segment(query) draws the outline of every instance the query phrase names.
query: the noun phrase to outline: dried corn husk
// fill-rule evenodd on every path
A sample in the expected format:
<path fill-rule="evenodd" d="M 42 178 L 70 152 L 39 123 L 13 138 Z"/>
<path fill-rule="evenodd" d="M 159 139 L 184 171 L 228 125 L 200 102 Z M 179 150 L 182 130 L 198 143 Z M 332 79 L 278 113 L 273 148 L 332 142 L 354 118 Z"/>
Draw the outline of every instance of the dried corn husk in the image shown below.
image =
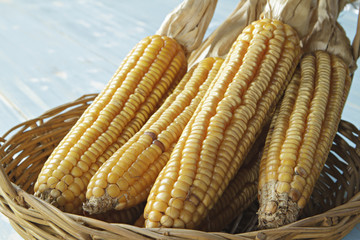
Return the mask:
<path fill-rule="evenodd" d="M 209 37 L 195 50 L 191 54 L 188 60 L 189 67 L 202 59 L 206 57 L 225 57 L 234 41 L 244 28 L 252 22 L 260 18 L 270 18 L 280 20 L 288 24 L 297 30 L 300 39 L 304 39 L 308 38 L 314 27 L 317 22 L 318 10 L 323 8 L 324 2 L 328 5 L 329 9 L 325 9 L 325 13 L 333 15 L 336 19 L 339 13 L 350 0 L 329 1 L 329 0 L 292 0 L 288 1 L 268 0 L 245 0 L 239 2 L 235 9 L 217 29 L 209 35 Z"/>
<path fill-rule="evenodd" d="M 252 22 L 258 19 L 260 14 L 263 10 L 264 5 L 265 7 L 266 0 L 245 0 L 239 2 L 236 7 L 233 11 L 225 20 L 222 24 L 218 26 L 216 30 L 212 32 L 209 36 L 191 55 L 188 60 L 189 66 L 191 66 L 202 59 L 208 57 L 220 57 L 225 58 L 231 46 L 243 29 Z"/>
<path fill-rule="evenodd" d="M 185 0 L 172 11 L 166 17 L 156 34 L 169 36 L 177 40 L 184 48 L 186 53 L 189 54 L 195 49 L 198 48 L 202 41 L 209 24 L 212 18 L 217 4 L 217 0 L 204 0 L 200 1 L 196 0 Z"/>
<path fill-rule="evenodd" d="M 341 0 L 337 1 L 329 0 L 292 0 L 286 1 L 268 0 L 260 17 L 261 18 L 269 18 L 281 20 L 295 29 L 298 33 L 301 40 L 302 40 L 304 52 L 312 52 L 316 50 L 324 50 L 340 57 L 350 66 L 350 72 L 354 72 L 356 68 L 355 58 L 354 58 L 350 42 L 341 26 L 337 21 L 339 14 L 343 10 L 345 5 L 354 1 L 350 0 Z"/>
<path fill-rule="evenodd" d="M 261 14 L 260 18 L 267 18 L 279 20 L 289 25 L 296 30 L 298 34 L 300 39 L 306 37 L 313 27 L 315 22 L 314 20 L 318 1 L 314 0 L 292 0 L 286 1 L 272 0 L 268 0 L 266 6 L 265 4 L 264 10 Z"/>
<path fill-rule="evenodd" d="M 318 5 L 316 9 L 316 14 L 317 18 L 314 24 L 313 28 L 308 36 L 304 40 L 304 52 L 312 52 L 318 50 L 323 50 L 335 55 L 341 57 L 349 67 L 351 73 L 355 72 L 356 66 L 356 61 L 358 53 L 353 53 L 353 50 L 350 41 L 346 35 L 346 33 L 342 27 L 337 21 L 339 15 L 348 1 L 341 1 L 319 0 Z"/>

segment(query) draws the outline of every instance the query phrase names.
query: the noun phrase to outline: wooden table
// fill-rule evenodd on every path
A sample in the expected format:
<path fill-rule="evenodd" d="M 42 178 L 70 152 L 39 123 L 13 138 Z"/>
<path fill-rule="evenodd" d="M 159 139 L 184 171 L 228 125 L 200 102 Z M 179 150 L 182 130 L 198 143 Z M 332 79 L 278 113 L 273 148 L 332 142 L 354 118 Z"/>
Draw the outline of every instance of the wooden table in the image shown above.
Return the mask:
<path fill-rule="evenodd" d="M 109 0 L 105 1 L 85 0 L 61 0 L 46 1 L 34 0 L 30 1 L 22 0 L 0 0 L 0 136 L 17 124 L 40 115 L 44 112 L 59 105 L 72 101 L 85 94 L 100 92 L 117 68 L 121 61 L 128 52 L 139 40 L 148 35 L 154 34 L 165 17 L 182 0 L 155 0 L 149 1 L 141 0 L 121 1 Z M 360 84 L 358 70 L 342 118 L 360 127 Z M 214 17 L 208 29 L 208 33 L 212 31 L 222 22 L 235 6 L 237 1 L 223 0 L 218 3 Z M 341 14 L 340 20 L 351 40 L 355 33 L 356 11 L 350 7 L 345 14 Z M 0 239 L 21 239 L 8 223 L 7 218 L 0 214 Z M 359 225 L 344 239 L 360 239 L 360 225 Z"/>

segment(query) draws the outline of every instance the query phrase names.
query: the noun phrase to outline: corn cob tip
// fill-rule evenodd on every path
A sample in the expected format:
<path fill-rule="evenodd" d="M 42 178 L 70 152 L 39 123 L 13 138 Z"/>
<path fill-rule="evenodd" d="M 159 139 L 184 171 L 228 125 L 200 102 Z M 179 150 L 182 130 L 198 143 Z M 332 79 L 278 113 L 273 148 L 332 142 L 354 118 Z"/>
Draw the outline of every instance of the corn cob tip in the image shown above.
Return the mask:
<path fill-rule="evenodd" d="M 259 221 L 259 229 L 272 228 L 276 228 L 290 223 L 296 221 L 298 215 L 301 209 L 298 205 L 297 201 L 293 201 L 288 195 L 288 194 L 276 192 L 276 182 L 269 182 L 263 186 L 263 187 L 259 192 L 261 197 L 260 202 L 265 202 L 267 203 L 262 205 L 257 213 Z"/>
<path fill-rule="evenodd" d="M 39 188 L 35 191 L 34 196 L 39 198 L 63 211 L 68 212 L 70 212 L 75 214 L 79 214 L 82 212 L 81 203 L 82 199 L 84 198 L 84 194 L 80 194 L 76 197 L 70 189 L 74 189 L 71 187 L 63 192 L 56 188 L 48 188 L 46 184 L 40 184 Z"/>
<path fill-rule="evenodd" d="M 120 223 L 133 225 L 137 226 L 138 223 L 140 228 L 141 222 L 139 222 L 143 213 L 145 205 L 145 201 L 132 207 L 122 210 L 111 210 L 104 213 L 94 214 L 89 214 L 86 212 L 83 214 L 87 217 L 103 221 L 110 223 Z"/>
<path fill-rule="evenodd" d="M 34 193 L 34 197 L 35 196 L 41 199 L 42 199 L 47 202 L 55 206 L 57 206 L 58 205 L 56 201 L 56 197 L 52 196 L 51 193 L 51 191 L 54 189 L 47 189 L 42 192 L 41 191 L 37 191 Z"/>
<path fill-rule="evenodd" d="M 117 200 L 107 195 L 109 194 L 104 194 L 103 196 L 96 198 L 97 197 L 92 197 L 84 203 L 82 207 L 84 211 L 91 215 L 92 214 L 97 214 L 106 212 L 112 209 L 115 209 L 115 207 L 117 204 Z"/>

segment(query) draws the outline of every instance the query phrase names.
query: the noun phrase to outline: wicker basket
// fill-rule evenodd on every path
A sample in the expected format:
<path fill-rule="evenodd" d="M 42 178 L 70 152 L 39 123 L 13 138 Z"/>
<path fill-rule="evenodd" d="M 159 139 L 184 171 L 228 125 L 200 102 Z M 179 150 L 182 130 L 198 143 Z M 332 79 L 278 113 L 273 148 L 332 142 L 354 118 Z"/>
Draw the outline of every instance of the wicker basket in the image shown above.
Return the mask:
<path fill-rule="evenodd" d="M 310 238 L 339 239 L 347 234 L 360 220 L 360 195 L 359 191 L 360 179 L 360 143 L 359 130 L 349 122 L 341 121 L 327 164 L 322 173 L 307 209 L 304 211 L 302 219 L 296 222 L 277 229 L 256 231 L 256 220 L 255 207 L 244 213 L 230 226 L 228 232 L 209 233 L 195 230 L 173 229 L 146 229 L 124 224 L 113 224 L 83 216 L 65 213 L 40 199 L 33 196 L 33 185 L 43 164 L 56 145 L 62 139 L 96 95 L 86 95 L 75 101 L 55 108 L 37 118 L 25 122 L 8 131 L 0 140 L 0 211 L 9 218 L 10 222 L 16 231 L 25 239 L 154 239 L 281 239 L 305 239 Z"/>

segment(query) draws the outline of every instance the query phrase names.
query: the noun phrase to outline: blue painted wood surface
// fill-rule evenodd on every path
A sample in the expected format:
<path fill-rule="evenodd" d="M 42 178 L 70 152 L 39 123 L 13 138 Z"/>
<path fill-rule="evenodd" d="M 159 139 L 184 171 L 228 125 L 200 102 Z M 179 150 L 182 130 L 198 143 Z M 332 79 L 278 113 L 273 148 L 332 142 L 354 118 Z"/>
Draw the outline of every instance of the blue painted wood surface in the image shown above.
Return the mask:
<path fill-rule="evenodd" d="M 99 92 L 111 77 L 126 54 L 139 40 L 148 35 L 154 34 L 167 14 L 182 1 L 180 0 L 155 0 L 149 1 L 141 0 L 121 1 L 109 0 L 105 1 L 85 0 L 55 0 L 51 1 L 37 0 L 28 1 L 24 0 L 0 0 L 0 136 L 17 124 L 40 115 L 53 107 L 72 101 L 85 94 Z M 357 71 L 354 81 L 342 118 L 360 127 L 360 90 L 359 71 Z M 220 0 L 214 16 L 207 33 L 212 31 L 222 22 L 235 6 L 237 1 L 227 0 Z M 350 39 L 354 37 L 357 11 L 349 7 L 345 13 L 340 16 L 340 21 L 346 30 Z M 0 239 L 9 240 L 20 238 L 10 225 L 7 218 L 0 213 Z M 360 239 L 360 224 L 344 239 Z"/>

